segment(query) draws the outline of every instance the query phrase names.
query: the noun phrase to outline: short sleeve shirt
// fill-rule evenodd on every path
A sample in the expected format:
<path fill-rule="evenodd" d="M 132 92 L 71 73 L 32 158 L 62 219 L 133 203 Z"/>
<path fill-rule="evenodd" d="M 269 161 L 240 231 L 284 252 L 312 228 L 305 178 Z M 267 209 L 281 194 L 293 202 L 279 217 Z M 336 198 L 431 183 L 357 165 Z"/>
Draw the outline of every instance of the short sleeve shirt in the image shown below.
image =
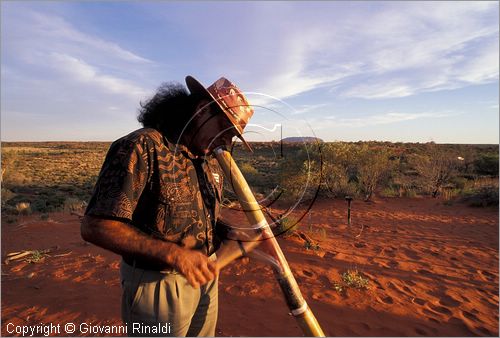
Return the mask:
<path fill-rule="evenodd" d="M 157 130 L 149 128 L 142 128 L 113 142 L 107 154 L 85 214 L 124 221 L 145 233 L 160 239 L 176 243 L 184 247 L 201 251 L 210 256 L 218 247 L 214 237 L 214 229 L 220 210 L 220 203 L 222 196 L 223 179 L 221 170 L 215 158 L 198 158 L 191 154 L 185 146 L 172 144 Z"/>

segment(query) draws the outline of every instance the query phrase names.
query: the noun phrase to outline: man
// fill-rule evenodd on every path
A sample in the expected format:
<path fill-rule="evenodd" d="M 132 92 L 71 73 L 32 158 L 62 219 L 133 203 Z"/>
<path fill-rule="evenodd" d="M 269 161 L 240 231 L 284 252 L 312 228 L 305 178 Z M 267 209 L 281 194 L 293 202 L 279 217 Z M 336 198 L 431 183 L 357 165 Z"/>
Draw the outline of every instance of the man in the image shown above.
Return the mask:
<path fill-rule="evenodd" d="M 230 145 L 233 135 L 242 138 L 243 129 L 254 112 L 244 96 L 234 84 L 223 77 L 206 89 L 195 79 L 189 76 L 185 79 L 190 93 L 181 84 L 165 84 L 140 110 L 139 121 L 144 127 L 112 143 L 107 155 L 81 225 L 81 232 L 83 239 L 121 255 L 123 259 L 120 270 L 123 291 L 122 300 L 122 317 L 127 326 L 129 335 L 214 336 L 217 317 L 217 285 L 218 269 L 215 261 L 215 254 L 224 236 L 220 234 L 222 222 L 218 221 L 223 181 L 222 172 L 210 154 L 216 147 Z"/>

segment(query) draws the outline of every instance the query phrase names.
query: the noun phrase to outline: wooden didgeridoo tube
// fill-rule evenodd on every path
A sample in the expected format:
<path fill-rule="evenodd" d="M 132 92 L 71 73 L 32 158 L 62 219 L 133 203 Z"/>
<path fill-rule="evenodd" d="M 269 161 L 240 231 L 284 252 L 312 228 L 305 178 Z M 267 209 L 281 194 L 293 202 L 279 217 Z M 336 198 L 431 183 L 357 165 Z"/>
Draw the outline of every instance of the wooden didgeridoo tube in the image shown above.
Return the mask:
<path fill-rule="evenodd" d="M 324 337 L 325 335 L 314 315 L 304 299 L 283 253 L 261 209 L 245 179 L 229 152 L 222 147 L 214 149 L 214 153 L 224 173 L 225 177 L 229 180 L 245 214 L 252 228 L 255 229 L 255 233 L 261 233 L 252 241 L 245 241 L 244 246 L 246 251 L 251 250 L 261 243 L 259 241 L 268 241 L 269 247 L 272 248 L 274 257 L 278 264 L 274 268 L 275 274 L 286 300 L 288 306 L 299 325 L 306 336 L 320 337 Z M 217 254 L 217 261 L 220 268 L 222 268 L 241 255 L 240 250 L 223 250 L 223 247 Z M 235 240 L 233 244 L 237 245 Z"/>

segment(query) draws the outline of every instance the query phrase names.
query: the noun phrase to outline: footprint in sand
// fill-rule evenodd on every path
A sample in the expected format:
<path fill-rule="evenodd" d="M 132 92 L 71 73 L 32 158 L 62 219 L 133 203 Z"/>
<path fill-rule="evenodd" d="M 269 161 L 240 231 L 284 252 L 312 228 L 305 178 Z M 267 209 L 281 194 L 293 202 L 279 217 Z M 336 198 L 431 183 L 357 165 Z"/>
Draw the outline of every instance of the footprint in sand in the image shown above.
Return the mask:
<path fill-rule="evenodd" d="M 416 260 L 422 259 L 421 258 L 421 257 L 416 251 L 409 249 L 403 249 L 404 254 L 410 258 Z"/>
<path fill-rule="evenodd" d="M 412 289 L 407 286 L 403 286 L 403 290 L 407 292 L 409 294 L 413 295 L 414 293 Z"/>
<path fill-rule="evenodd" d="M 396 257 L 395 250 L 385 249 L 381 252 L 385 255 L 392 258 Z"/>
<path fill-rule="evenodd" d="M 458 300 L 446 294 L 441 296 L 440 297 L 439 303 L 444 306 L 447 307 L 457 307 L 461 305 L 463 303 Z"/>
<path fill-rule="evenodd" d="M 487 271 L 481 270 L 477 270 L 478 274 L 480 275 L 482 279 L 486 281 L 493 282 L 495 279 L 495 275 Z"/>
<path fill-rule="evenodd" d="M 331 260 L 335 258 L 338 254 L 338 252 L 332 251 L 327 251 L 323 257 L 326 261 Z"/>
<path fill-rule="evenodd" d="M 424 269 L 420 269 L 416 270 L 413 270 L 416 272 L 423 275 L 432 275 L 432 272 L 428 270 Z"/>
<path fill-rule="evenodd" d="M 429 306 L 432 310 L 441 314 L 448 315 L 452 315 L 452 311 L 451 311 L 447 308 L 443 306 L 433 305 L 435 304 L 429 304 Z"/>
<path fill-rule="evenodd" d="M 320 276 L 319 279 L 327 289 L 331 289 L 333 286 L 333 285 L 327 276 Z"/>
<path fill-rule="evenodd" d="M 388 296 L 383 298 L 378 298 L 379 302 L 381 302 L 387 304 L 394 304 L 394 301 L 392 297 Z"/>
<path fill-rule="evenodd" d="M 399 266 L 399 262 L 398 262 L 395 260 L 391 260 L 388 262 L 388 266 L 391 268 L 395 268 Z"/>
<path fill-rule="evenodd" d="M 315 274 L 313 272 L 306 270 L 302 270 L 303 275 L 304 275 L 308 277 L 313 277 Z"/>
<path fill-rule="evenodd" d="M 374 258 L 373 262 L 377 264 L 379 266 L 386 269 L 393 269 L 398 267 L 399 265 L 399 263 L 397 261 L 393 260 L 386 262 L 385 259 L 381 260 L 375 260 Z"/>
<path fill-rule="evenodd" d="M 470 312 L 469 311 L 461 310 L 462 315 L 466 318 L 473 321 L 477 321 L 478 320 L 477 316 Z"/>
<path fill-rule="evenodd" d="M 464 302 L 470 302 L 469 298 L 465 297 L 467 296 L 461 295 L 460 296 Z"/>
<path fill-rule="evenodd" d="M 392 282 L 389 282 L 388 285 L 389 288 L 395 291 L 399 294 L 405 296 L 413 297 L 412 296 L 412 294 L 408 294 L 408 293 L 404 291 L 404 289 Z"/>
<path fill-rule="evenodd" d="M 376 285 L 378 289 L 385 290 L 385 289 L 382 285 L 374 276 L 367 273 L 364 274 L 370 279 L 371 283 L 375 284 Z"/>
<path fill-rule="evenodd" d="M 426 303 L 426 301 L 420 298 L 414 298 L 413 297 L 412 302 L 421 306 L 425 305 Z"/>
<path fill-rule="evenodd" d="M 430 320 L 434 319 L 434 321 L 438 321 L 433 317 L 435 316 L 439 316 L 439 313 L 438 313 L 427 308 L 424 308 L 423 311 L 428 317 L 429 315 L 428 319 Z"/>

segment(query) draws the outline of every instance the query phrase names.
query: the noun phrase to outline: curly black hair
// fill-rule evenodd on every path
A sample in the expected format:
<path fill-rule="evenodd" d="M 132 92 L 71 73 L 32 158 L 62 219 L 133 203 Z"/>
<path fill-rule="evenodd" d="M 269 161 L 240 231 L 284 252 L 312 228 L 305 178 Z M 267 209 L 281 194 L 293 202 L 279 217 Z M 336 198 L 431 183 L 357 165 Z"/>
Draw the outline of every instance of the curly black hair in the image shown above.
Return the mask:
<path fill-rule="evenodd" d="M 162 133 L 171 140 L 175 140 L 191 117 L 196 107 L 197 101 L 197 97 L 189 93 L 185 86 L 176 82 L 169 82 L 161 84 L 154 96 L 149 99 L 145 102 L 141 102 L 139 112 L 137 119 L 143 126 L 156 129 Z"/>

